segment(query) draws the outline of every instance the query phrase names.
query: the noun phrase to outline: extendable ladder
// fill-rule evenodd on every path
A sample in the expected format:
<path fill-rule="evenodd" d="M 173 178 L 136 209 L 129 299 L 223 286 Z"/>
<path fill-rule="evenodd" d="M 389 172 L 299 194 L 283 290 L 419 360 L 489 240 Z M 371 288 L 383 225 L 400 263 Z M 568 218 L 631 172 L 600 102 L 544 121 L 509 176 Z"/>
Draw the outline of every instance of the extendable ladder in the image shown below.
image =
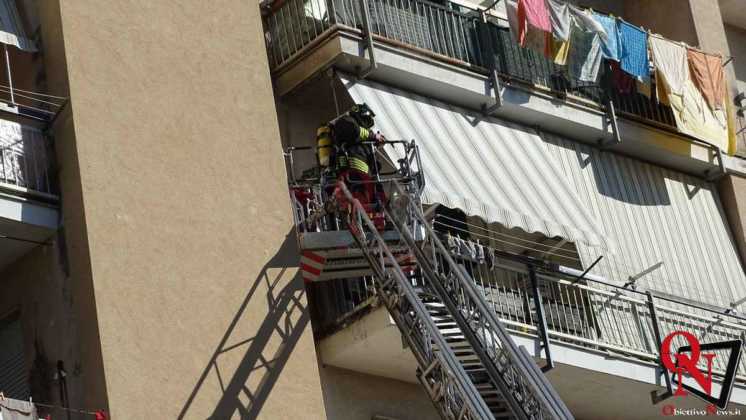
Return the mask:
<path fill-rule="evenodd" d="M 376 292 L 395 322 L 418 363 L 417 377 L 444 419 L 573 419 L 572 415 L 526 350 L 518 347 L 480 294 L 464 268 L 456 263 L 449 251 L 439 239 L 421 211 L 418 203 L 394 181 L 392 199 L 385 209 L 386 222 L 399 233 L 399 247 L 407 249 L 413 264 L 402 266 L 400 256 L 391 251 L 391 241 L 384 239 L 368 216 L 364 207 L 353 197 L 345 186 L 339 184 L 347 203 L 337 203 L 341 213 L 346 215 L 348 228 L 373 273 Z M 424 234 L 425 240 L 415 240 Z"/>

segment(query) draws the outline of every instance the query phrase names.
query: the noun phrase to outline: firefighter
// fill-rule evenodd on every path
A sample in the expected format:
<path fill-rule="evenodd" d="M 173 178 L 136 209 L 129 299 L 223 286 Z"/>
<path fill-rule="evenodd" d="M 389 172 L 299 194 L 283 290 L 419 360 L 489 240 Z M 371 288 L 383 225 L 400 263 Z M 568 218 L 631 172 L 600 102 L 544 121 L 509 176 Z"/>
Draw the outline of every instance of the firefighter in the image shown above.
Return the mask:
<path fill-rule="evenodd" d="M 337 179 L 345 182 L 350 192 L 364 204 L 370 207 L 377 205 L 380 197 L 371 177 L 371 165 L 375 165 L 375 160 L 370 145 L 363 142 L 373 142 L 377 145 L 382 144 L 385 140 L 384 136 L 372 130 L 375 114 L 366 104 L 356 104 L 347 113 L 326 124 L 322 125 L 317 131 L 317 150 L 320 166 L 328 171 L 336 170 Z"/>

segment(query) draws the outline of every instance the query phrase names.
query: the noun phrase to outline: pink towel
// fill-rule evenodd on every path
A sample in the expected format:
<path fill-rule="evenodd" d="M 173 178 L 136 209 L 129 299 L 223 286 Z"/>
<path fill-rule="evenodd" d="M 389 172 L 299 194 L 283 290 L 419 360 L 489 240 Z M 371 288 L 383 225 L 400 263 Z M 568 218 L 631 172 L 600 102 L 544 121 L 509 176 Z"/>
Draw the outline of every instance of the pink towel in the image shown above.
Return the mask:
<path fill-rule="evenodd" d="M 546 32 L 550 32 L 552 31 L 550 15 L 546 5 L 545 0 L 519 0 L 518 5 L 518 16 L 520 37 L 519 41 L 521 45 L 525 45 L 525 39 L 528 29 L 526 23 L 536 29 Z"/>

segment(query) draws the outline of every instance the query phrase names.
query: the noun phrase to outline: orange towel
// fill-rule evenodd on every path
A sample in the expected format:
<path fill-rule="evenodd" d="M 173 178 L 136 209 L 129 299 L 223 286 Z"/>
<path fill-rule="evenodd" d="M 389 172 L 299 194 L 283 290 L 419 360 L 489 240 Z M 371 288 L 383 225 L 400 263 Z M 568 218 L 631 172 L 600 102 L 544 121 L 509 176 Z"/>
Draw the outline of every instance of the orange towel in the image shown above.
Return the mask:
<path fill-rule="evenodd" d="M 712 110 L 722 109 L 725 104 L 727 96 L 722 57 L 705 53 L 691 49 L 688 49 L 687 53 L 691 76 L 694 83 L 701 92 L 707 103 Z"/>

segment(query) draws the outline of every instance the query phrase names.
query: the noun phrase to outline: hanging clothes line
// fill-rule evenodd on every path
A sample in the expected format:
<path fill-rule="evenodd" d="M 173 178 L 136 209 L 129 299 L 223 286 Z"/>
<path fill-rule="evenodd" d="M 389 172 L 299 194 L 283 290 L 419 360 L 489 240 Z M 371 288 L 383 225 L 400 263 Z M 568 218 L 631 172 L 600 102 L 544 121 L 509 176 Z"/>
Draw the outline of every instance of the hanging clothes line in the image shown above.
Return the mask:
<path fill-rule="evenodd" d="M 72 413 L 94 416 L 94 420 L 108 420 L 108 416 L 105 410 L 100 409 L 96 410 L 72 408 L 65 407 L 53 404 L 41 403 L 34 401 L 31 397 L 27 400 L 22 400 L 5 397 L 4 393 L 0 391 L 0 420 L 2 417 L 2 409 L 13 411 L 24 415 L 29 416 L 36 413 L 36 407 L 43 407 L 49 409 L 60 410 Z"/>
<path fill-rule="evenodd" d="M 532 50 L 558 65 L 564 66 L 571 79 L 594 84 L 598 81 L 602 60 L 612 63 L 620 63 L 615 68 L 635 80 L 615 84 L 622 94 L 637 92 L 652 99 L 652 81 L 655 76 L 656 96 L 658 101 L 672 110 L 677 131 L 709 144 L 728 154 L 735 154 L 735 121 L 728 96 L 727 82 L 721 69 L 734 58 L 730 56 L 725 59 L 721 53 L 707 52 L 681 41 L 675 41 L 632 24 L 615 16 L 579 8 L 561 0 L 506 0 L 506 11 L 511 32 L 521 46 Z M 624 81 L 621 73 L 614 76 L 617 81 Z M 563 39 L 569 27 L 569 40 Z"/>
<path fill-rule="evenodd" d="M 734 59 L 735 57 L 731 55 L 724 55 L 718 52 L 712 52 L 703 50 L 698 47 L 692 46 L 683 41 L 674 41 L 664 36 L 657 33 L 651 32 L 649 28 L 647 31 L 650 36 L 662 39 L 667 41 L 681 44 L 687 48 L 701 53 L 709 55 L 722 57 L 723 59 L 727 59 L 726 64 Z"/>
<path fill-rule="evenodd" d="M 108 417 L 105 411 L 100 409 L 95 411 L 91 410 L 74 408 L 69 408 L 57 405 L 43 403 L 33 402 L 34 405 L 50 409 L 60 410 L 73 413 L 90 415 L 94 417 L 95 420 L 107 420 Z"/>

